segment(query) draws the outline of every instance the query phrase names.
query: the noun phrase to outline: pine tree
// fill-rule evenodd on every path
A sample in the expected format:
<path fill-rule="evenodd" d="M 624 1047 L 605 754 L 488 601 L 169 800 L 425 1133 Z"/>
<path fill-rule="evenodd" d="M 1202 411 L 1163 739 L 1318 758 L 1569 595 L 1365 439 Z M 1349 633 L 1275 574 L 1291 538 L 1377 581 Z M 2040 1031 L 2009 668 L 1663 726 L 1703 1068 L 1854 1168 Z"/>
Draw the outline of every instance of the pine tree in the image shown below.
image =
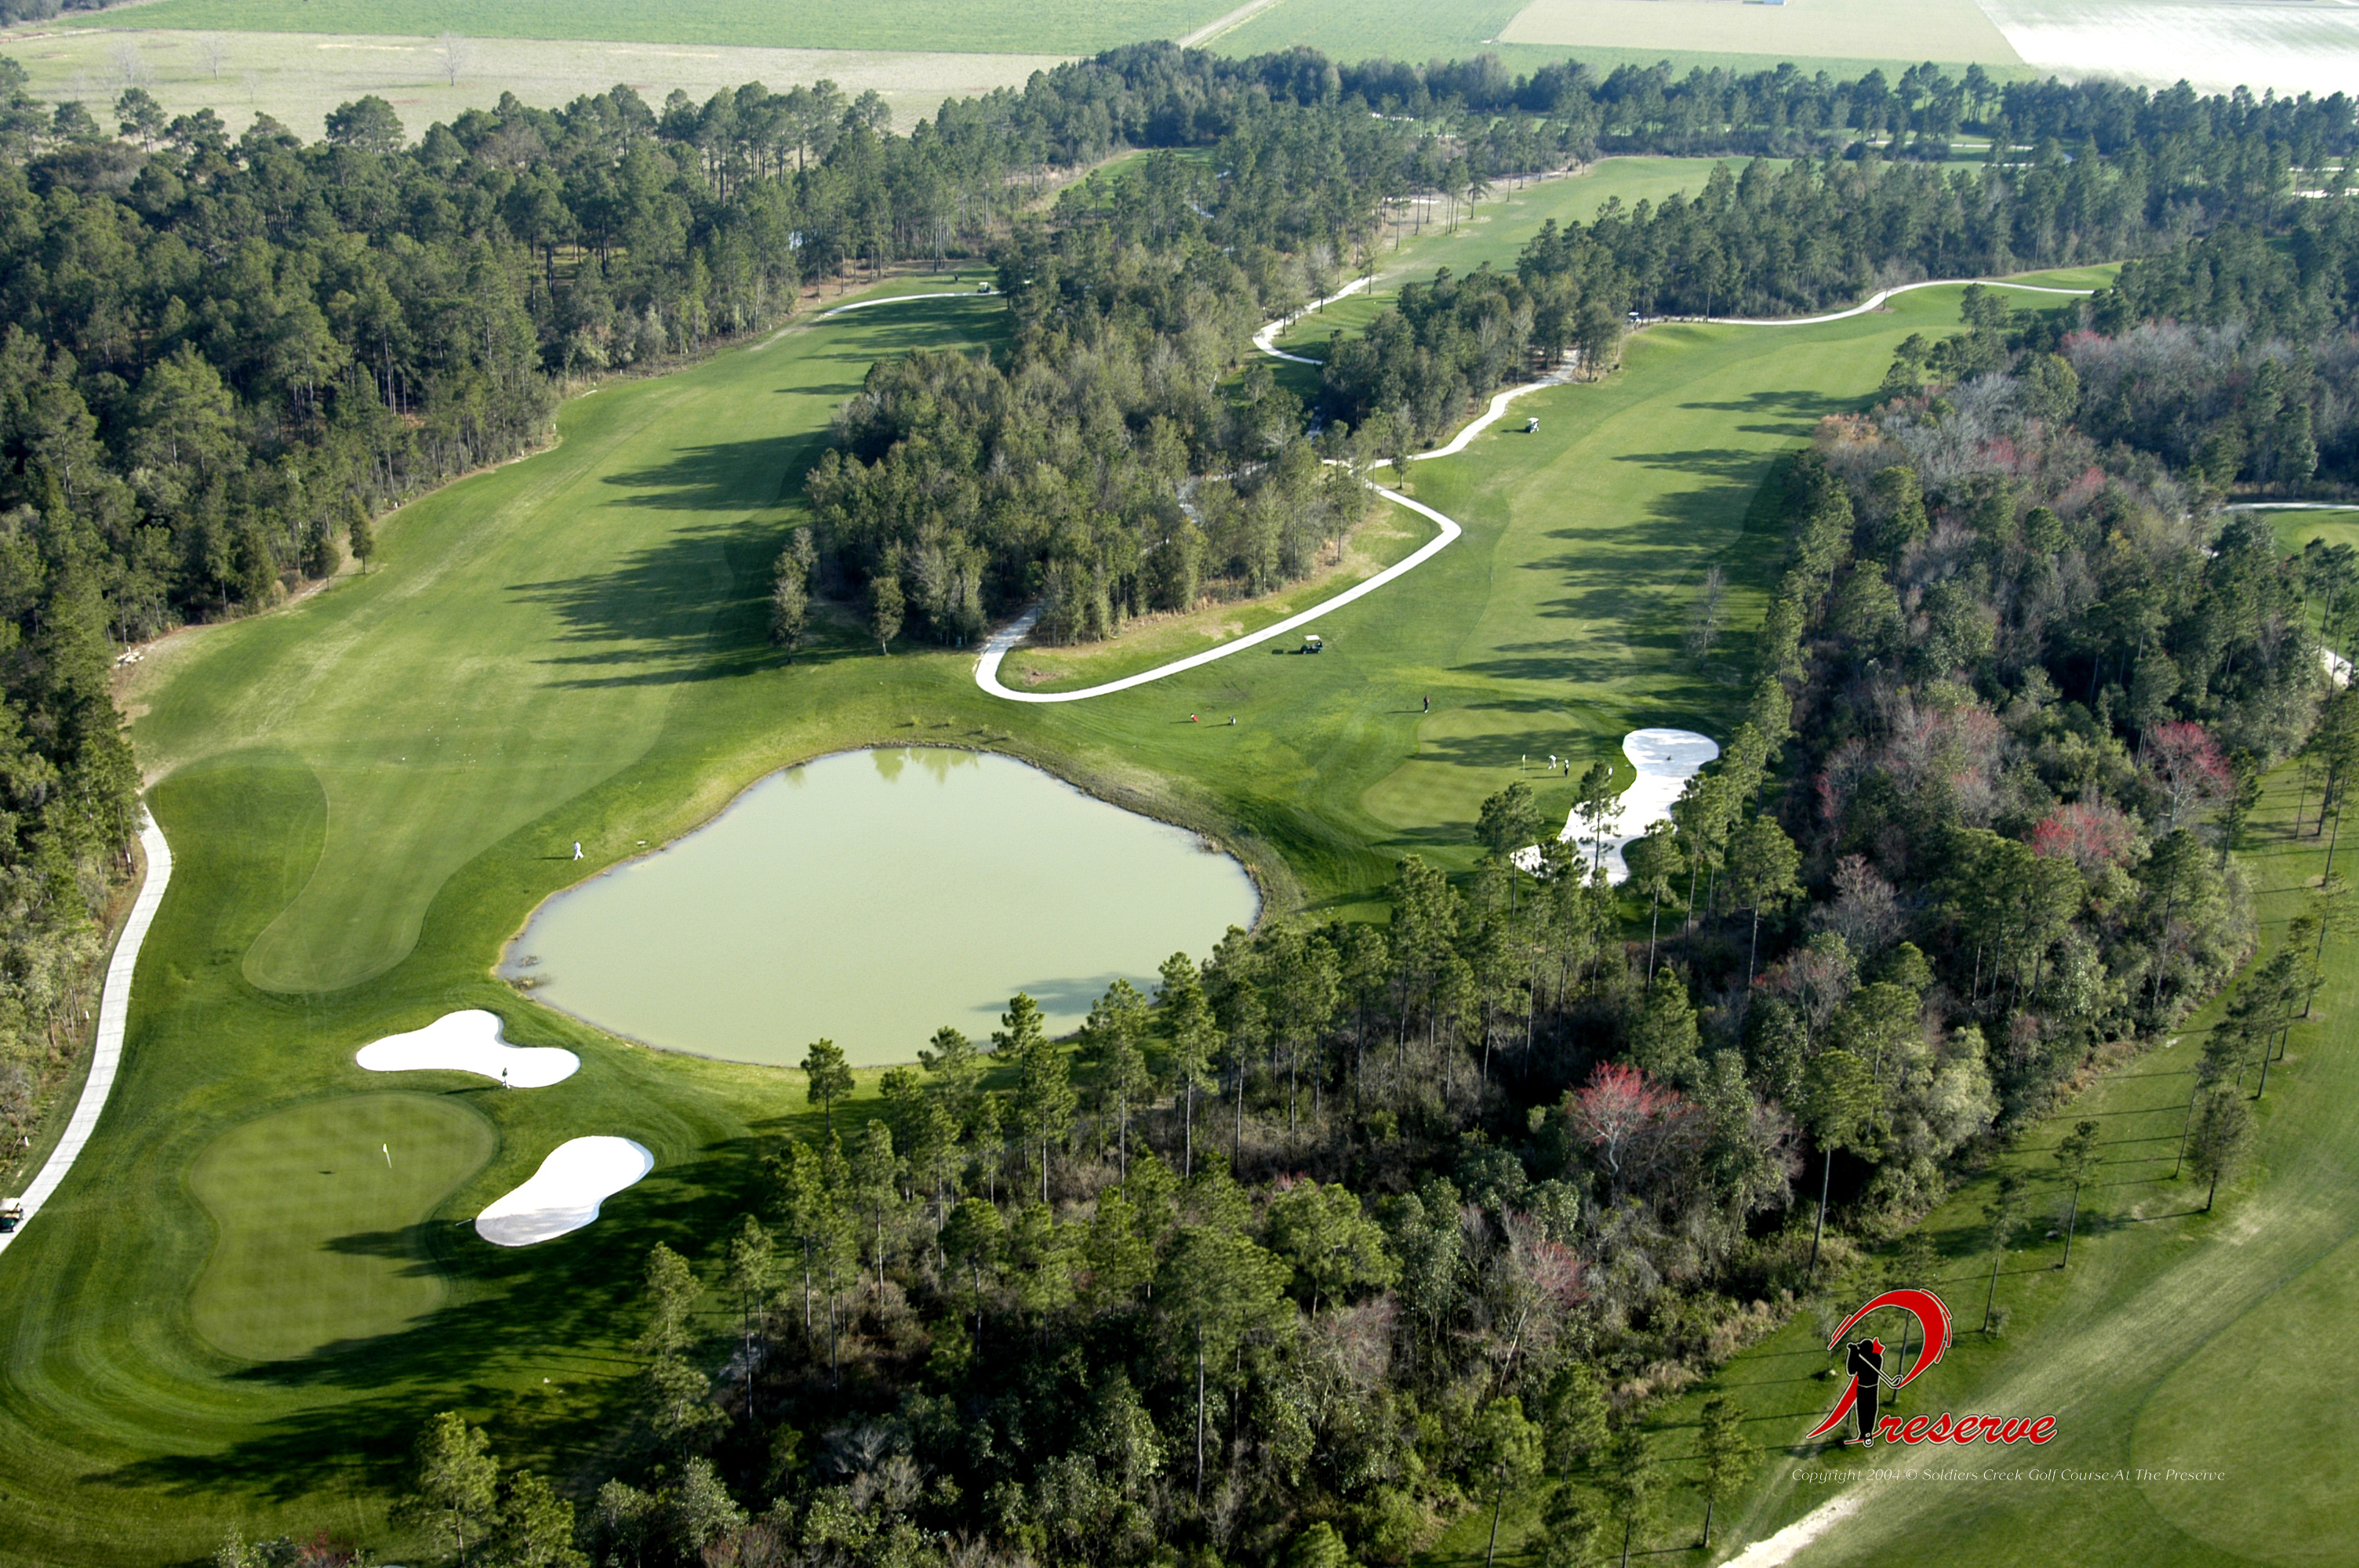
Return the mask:
<path fill-rule="evenodd" d="M 833 1100 L 850 1094 L 854 1087 L 855 1080 L 843 1051 L 830 1039 L 822 1038 L 810 1044 L 801 1069 L 809 1078 L 808 1098 L 819 1099 L 822 1104 L 825 1130 L 832 1135 L 832 1108 Z"/>
<path fill-rule="evenodd" d="M 1754 1469 L 1757 1453 L 1743 1433 L 1744 1412 L 1725 1395 L 1714 1395 L 1706 1400 L 1701 1411 L 1698 1455 L 1702 1466 L 1699 1487 L 1708 1504 L 1700 1547 L 1709 1552 L 1714 1509 L 1739 1495 Z"/>

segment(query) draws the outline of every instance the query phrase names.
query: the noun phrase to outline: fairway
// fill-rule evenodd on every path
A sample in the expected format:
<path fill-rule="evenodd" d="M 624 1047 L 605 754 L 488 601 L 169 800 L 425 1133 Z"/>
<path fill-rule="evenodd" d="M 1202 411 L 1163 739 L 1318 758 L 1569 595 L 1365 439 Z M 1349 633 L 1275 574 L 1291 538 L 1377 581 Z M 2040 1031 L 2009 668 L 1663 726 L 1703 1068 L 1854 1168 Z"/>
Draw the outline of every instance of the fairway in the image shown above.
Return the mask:
<path fill-rule="evenodd" d="M 191 1298 L 195 1332 L 215 1347 L 245 1360 L 299 1357 L 331 1343 L 397 1332 L 440 1303 L 445 1291 L 420 1234 L 443 1200 L 490 1160 L 496 1145 L 493 1126 L 461 1096 L 386 1093 L 329 1098 L 259 1118 L 217 1138 L 192 1164 L 190 1184 L 219 1228 L 219 1240 Z"/>
<path fill-rule="evenodd" d="M 559 449 L 428 497 L 399 514 L 376 573 L 341 583 L 310 610 L 229 635 L 186 634 L 151 656 L 150 667 L 192 676 L 140 730 L 143 760 L 157 773 L 216 750 L 283 746 L 310 770 L 326 801 L 325 840 L 301 887 L 245 957 L 245 975 L 257 986 L 286 992 L 332 991 L 385 970 L 409 951 L 428 902 L 451 872 L 487 847 L 631 763 L 653 743 L 683 685 L 712 675 L 712 635 L 740 569 L 728 548 L 751 524 L 774 538 L 783 480 L 813 452 L 826 416 L 877 356 L 987 334 L 996 303 L 953 301 L 900 312 L 864 312 L 831 326 L 821 351 L 741 352 L 677 376 L 620 386 L 568 406 Z M 561 864 L 577 838 L 598 838 L 587 821 L 554 823 L 538 852 Z M 739 671 L 784 661 L 740 645 Z"/>

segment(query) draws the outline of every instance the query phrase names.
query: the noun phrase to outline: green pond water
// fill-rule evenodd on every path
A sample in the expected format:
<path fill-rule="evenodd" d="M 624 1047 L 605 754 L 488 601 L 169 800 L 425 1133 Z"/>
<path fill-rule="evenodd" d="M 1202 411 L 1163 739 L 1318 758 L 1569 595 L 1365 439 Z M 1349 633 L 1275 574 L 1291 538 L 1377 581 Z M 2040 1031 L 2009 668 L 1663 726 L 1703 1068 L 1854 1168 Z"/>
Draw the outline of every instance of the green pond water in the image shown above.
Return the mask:
<path fill-rule="evenodd" d="M 1038 1000 L 1056 1033 L 1079 1026 L 1095 999 L 1119 976 L 1145 987 L 1174 950 L 1202 957 L 1231 924 L 1251 925 L 1258 898 L 1242 865 L 1193 833 L 1117 808 L 1031 766 L 1000 756 L 940 748 L 839 753 L 763 779 L 703 829 L 548 901 L 511 945 L 501 972 L 532 979 L 536 998 L 613 1032 L 655 1045 L 733 1060 L 796 1065 L 812 1039 L 832 1037 L 861 1065 L 911 1061 L 937 1027 L 949 1023 L 982 1041 L 1016 990 Z"/>

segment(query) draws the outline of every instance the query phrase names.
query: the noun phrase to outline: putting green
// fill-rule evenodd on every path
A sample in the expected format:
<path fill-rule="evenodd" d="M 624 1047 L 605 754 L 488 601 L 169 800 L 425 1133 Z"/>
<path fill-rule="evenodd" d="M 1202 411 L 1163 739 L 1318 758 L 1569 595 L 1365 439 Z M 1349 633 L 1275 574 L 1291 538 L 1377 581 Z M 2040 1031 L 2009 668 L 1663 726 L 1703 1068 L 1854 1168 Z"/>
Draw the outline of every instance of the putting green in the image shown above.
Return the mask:
<path fill-rule="evenodd" d="M 445 1286 L 424 1245 L 423 1233 L 439 1206 L 491 1159 L 498 1141 L 493 1125 L 462 1097 L 393 1092 L 330 1098 L 269 1114 L 224 1133 L 207 1147 L 190 1168 L 190 1184 L 220 1228 L 219 1240 L 190 1302 L 196 1333 L 229 1355 L 250 1360 L 293 1358 L 332 1343 L 397 1333 L 443 1302 Z"/>

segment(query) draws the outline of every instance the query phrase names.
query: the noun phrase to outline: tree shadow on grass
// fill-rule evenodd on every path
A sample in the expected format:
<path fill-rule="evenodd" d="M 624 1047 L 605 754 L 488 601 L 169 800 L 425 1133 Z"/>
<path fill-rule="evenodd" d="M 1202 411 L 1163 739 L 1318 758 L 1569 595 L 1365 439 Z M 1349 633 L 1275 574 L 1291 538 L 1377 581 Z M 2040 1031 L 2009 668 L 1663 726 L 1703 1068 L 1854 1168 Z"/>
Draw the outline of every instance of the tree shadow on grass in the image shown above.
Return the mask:
<path fill-rule="evenodd" d="M 1723 401 L 1697 401 L 1680 405 L 1683 409 L 1731 413 L 1775 422 L 1736 426 L 1743 431 L 1805 440 L 1813 434 L 1819 421 L 1830 416 L 1856 412 L 1863 401 L 1854 397 L 1838 397 L 1800 389 L 1764 389 L 1741 398 Z"/>
<path fill-rule="evenodd" d="M 458 1299 L 394 1333 L 329 1344 L 309 1354 L 245 1367 L 225 1380 L 313 1393 L 316 1401 L 214 1453 L 158 1454 L 92 1478 L 100 1484 L 190 1494 L 231 1487 L 285 1501 L 310 1495 L 330 1479 L 360 1471 L 373 1487 L 399 1487 L 411 1463 L 417 1434 L 433 1412 L 456 1407 L 501 1432 L 504 1450 L 593 1447 L 616 1423 L 642 1358 L 630 1350 L 644 1258 L 657 1241 L 694 1256 L 760 1204 L 758 1152 L 766 1140 L 750 1136 L 723 1141 L 605 1201 L 600 1219 L 580 1231 L 529 1249 L 495 1249 L 474 1236 L 471 1222 L 431 1222 L 398 1232 L 357 1235 L 332 1244 L 340 1250 L 429 1257 Z M 577 1397 L 585 1383 L 605 1383 L 561 1411 L 482 1377 L 485 1368 L 559 1375 Z"/>
<path fill-rule="evenodd" d="M 607 475 L 600 482 L 627 492 L 617 504 L 675 511 L 728 511 L 739 514 L 766 508 L 794 493 L 828 443 L 826 431 L 806 431 L 759 438 L 679 448 L 662 463 Z"/>
<path fill-rule="evenodd" d="M 514 602 L 547 609 L 560 622 L 554 649 L 541 663 L 574 673 L 551 684 L 576 688 L 679 683 L 741 675 L 785 662 L 787 654 L 767 642 L 767 583 L 734 564 L 761 553 L 748 535 L 766 531 L 748 520 L 677 528 L 604 570 L 508 586 Z M 842 652 L 824 645 L 797 650 L 798 659 L 824 661 Z"/>

